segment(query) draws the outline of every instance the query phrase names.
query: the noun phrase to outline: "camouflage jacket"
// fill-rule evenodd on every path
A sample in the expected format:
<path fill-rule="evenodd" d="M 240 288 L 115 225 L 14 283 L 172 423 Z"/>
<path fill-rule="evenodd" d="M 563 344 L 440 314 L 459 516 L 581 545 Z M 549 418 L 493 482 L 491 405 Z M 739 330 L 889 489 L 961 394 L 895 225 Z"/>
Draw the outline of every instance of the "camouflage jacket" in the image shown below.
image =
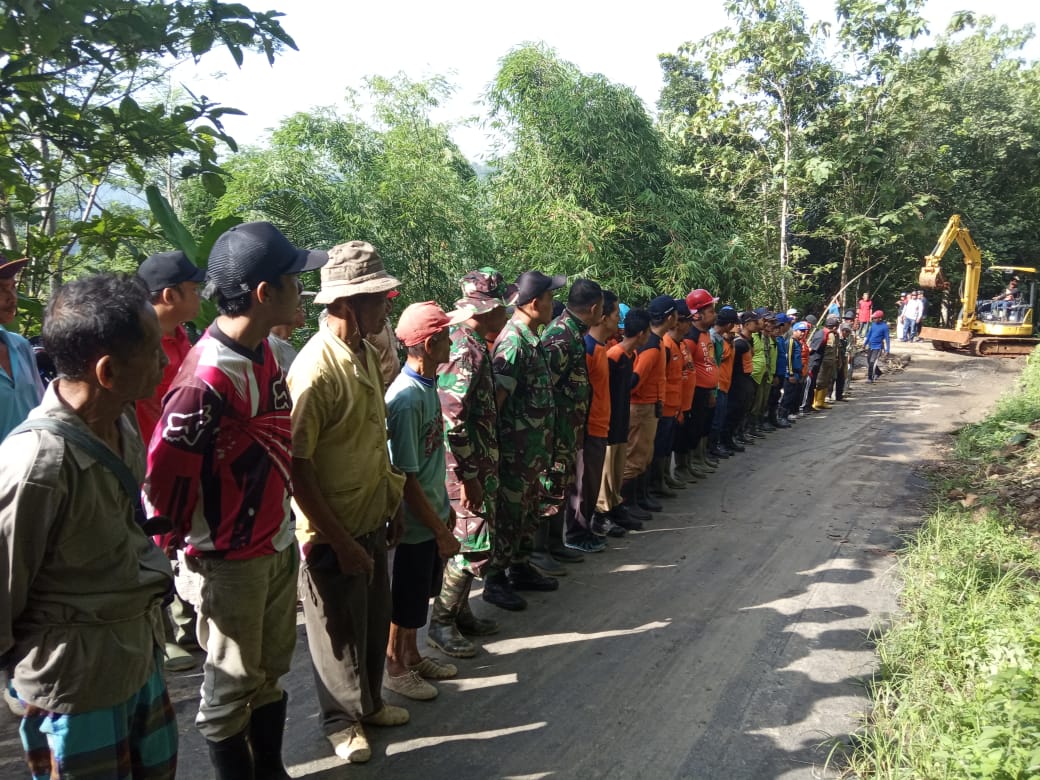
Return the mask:
<path fill-rule="evenodd" d="M 504 327 L 495 341 L 492 352 L 492 363 L 496 392 L 503 389 L 508 394 L 499 412 L 499 445 L 503 459 L 521 457 L 529 461 L 540 455 L 542 464 L 552 451 L 554 411 L 553 390 L 547 363 L 537 337 L 528 326 L 514 317 Z"/>
<path fill-rule="evenodd" d="M 465 324 L 452 327 L 449 361 L 440 366 L 438 374 L 438 390 L 444 422 L 447 469 L 459 481 L 476 478 L 484 481 L 490 474 L 497 474 L 499 457 L 498 440 L 498 416 L 491 360 L 485 340 Z"/>
<path fill-rule="evenodd" d="M 546 355 L 556 406 L 555 435 L 557 442 L 569 450 L 581 446 L 590 398 L 590 393 L 584 336 L 589 327 L 567 310 L 550 323 L 542 334 L 541 343 Z"/>

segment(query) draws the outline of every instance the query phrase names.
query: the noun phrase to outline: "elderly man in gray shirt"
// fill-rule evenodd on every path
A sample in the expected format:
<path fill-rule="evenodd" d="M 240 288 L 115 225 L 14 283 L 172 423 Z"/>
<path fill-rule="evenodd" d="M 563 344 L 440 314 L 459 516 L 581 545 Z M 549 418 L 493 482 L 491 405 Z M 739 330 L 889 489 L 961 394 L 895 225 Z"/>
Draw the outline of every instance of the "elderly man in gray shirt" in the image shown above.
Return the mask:
<path fill-rule="evenodd" d="M 147 534 L 160 529 L 142 527 L 139 486 L 144 474 L 145 453 L 131 403 L 153 393 L 166 363 L 159 326 L 144 289 L 130 277 L 106 274 L 74 281 L 59 290 L 48 305 L 43 332 L 44 343 L 60 373 L 30 417 L 0 445 L 0 658 L 26 708 L 19 732 L 33 777 L 96 777 L 173 778 L 176 770 L 177 729 L 162 673 L 162 602 L 173 591 L 170 563 Z"/>

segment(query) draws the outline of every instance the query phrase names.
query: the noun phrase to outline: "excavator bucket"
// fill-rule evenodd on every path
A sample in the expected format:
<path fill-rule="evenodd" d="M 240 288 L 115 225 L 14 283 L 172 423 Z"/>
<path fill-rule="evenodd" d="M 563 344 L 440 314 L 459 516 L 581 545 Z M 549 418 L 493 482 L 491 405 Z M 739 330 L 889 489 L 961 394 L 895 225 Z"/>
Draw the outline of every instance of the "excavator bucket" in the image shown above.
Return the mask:
<path fill-rule="evenodd" d="M 918 280 L 918 286 L 925 289 L 945 289 L 948 284 L 938 264 L 940 259 L 933 256 L 925 257 L 925 265 L 920 272 Z"/>

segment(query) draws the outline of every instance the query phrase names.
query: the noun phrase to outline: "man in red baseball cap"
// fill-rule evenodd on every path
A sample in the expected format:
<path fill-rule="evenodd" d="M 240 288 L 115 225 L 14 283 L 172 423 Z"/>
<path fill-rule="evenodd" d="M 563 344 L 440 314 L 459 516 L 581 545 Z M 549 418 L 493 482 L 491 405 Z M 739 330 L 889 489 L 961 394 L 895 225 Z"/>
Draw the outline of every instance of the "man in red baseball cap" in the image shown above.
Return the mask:
<path fill-rule="evenodd" d="M 404 535 L 395 552 L 391 582 L 392 608 L 384 687 L 406 697 L 421 700 L 435 699 L 439 691 L 426 679 L 446 679 L 457 675 L 457 667 L 421 655 L 417 646 L 417 631 L 426 624 L 429 600 L 440 593 L 444 563 L 460 551 L 460 544 L 453 534 L 455 515 L 448 496 L 445 479 L 446 467 L 442 413 L 436 386 L 437 367 L 450 357 L 449 327 L 469 318 L 469 310 L 457 310 L 448 315 L 433 301 L 408 305 L 399 319 L 395 334 L 407 352 L 406 364 L 385 394 L 391 463 L 405 475 L 404 496 Z"/>

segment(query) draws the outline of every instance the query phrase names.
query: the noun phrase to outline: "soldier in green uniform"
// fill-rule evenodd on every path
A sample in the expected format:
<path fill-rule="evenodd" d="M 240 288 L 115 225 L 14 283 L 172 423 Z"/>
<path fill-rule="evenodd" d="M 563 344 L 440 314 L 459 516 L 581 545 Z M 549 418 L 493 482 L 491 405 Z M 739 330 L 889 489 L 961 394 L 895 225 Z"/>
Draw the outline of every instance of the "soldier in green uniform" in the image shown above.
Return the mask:
<path fill-rule="evenodd" d="M 526 607 L 526 602 L 515 590 L 554 590 L 559 586 L 555 579 L 540 574 L 528 563 L 539 513 L 539 477 L 549 464 L 553 450 L 554 399 L 549 369 L 536 334 L 537 329 L 551 320 L 552 292 L 567 283 L 564 276 L 547 276 L 537 271 L 527 271 L 519 276 L 509 302 L 515 306 L 515 314 L 498 335 L 492 350 L 492 363 L 499 416 L 500 481 L 490 562 L 487 567 L 483 597 L 485 601 L 506 609 L 519 610 Z"/>
<path fill-rule="evenodd" d="M 567 492 L 575 478 L 577 454 L 582 448 L 590 395 L 584 337 L 590 326 L 598 324 L 603 316 L 603 291 L 598 283 L 585 279 L 578 279 L 571 285 L 565 310 L 547 326 L 541 337 L 541 343 L 546 356 L 553 388 L 555 406 L 554 443 L 550 464 L 542 476 L 541 516 L 531 562 L 545 574 L 563 574 L 555 560 L 578 562 L 584 558 L 580 552 L 565 547 L 563 541 L 563 513 Z"/>
<path fill-rule="evenodd" d="M 455 534 L 462 546 L 461 553 L 446 564 L 441 591 L 434 603 L 427 638 L 429 644 L 454 657 L 472 657 L 478 651 L 465 635 L 489 635 L 499 630 L 496 622 L 475 617 L 467 603 L 474 576 L 483 576 L 490 555 L 499 480 L 498 414 L 494 380 L 487 338 L 501 330 L 508 318 L 504 298 L 505 283 L 500 273 L 490 267 L 467 273 L 461 281 L 463 296 L 456 304 L 456 309 L 470 311 L 469 320 L 451 328 L 450 360 L 439 368 L 438 390 L 444 421 L 446 452 L 446 479 L 449 498 L 456 513 Z"/>

